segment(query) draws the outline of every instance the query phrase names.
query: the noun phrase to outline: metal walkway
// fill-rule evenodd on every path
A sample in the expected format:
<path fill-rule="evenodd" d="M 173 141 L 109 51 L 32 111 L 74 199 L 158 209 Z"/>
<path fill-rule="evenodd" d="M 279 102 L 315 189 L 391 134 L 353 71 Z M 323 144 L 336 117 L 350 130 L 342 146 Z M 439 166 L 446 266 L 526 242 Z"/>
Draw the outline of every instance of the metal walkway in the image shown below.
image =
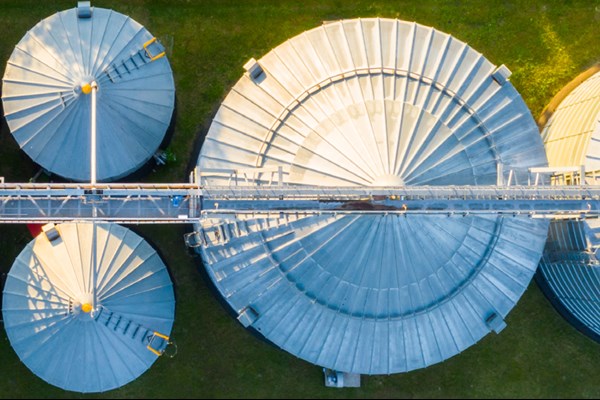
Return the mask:
<path fill-rule="evenodd" d="M 550 218 L 562 215 L 574 217 L 600 216 L 600 185 L 545 186 L 425 186 L 385 187 L 355 187 L 275 186 L 229 186 L 225 187 L 201 186 L 195 183 L 151 184 L 41 184 L 37 183 L 19 184 L 1 183 L 0 188 L 0 223 L 30 223 L 63 222 L 77 220 L 99 220 L 122 223 L 194 223 L 204 218 L 229 214 L 245 214 L 300 213 L 305 214 L 339 213 L 454 214 L 464 215 L 481 213 L 510 214 L 525 214 L 539 218 Z"/>

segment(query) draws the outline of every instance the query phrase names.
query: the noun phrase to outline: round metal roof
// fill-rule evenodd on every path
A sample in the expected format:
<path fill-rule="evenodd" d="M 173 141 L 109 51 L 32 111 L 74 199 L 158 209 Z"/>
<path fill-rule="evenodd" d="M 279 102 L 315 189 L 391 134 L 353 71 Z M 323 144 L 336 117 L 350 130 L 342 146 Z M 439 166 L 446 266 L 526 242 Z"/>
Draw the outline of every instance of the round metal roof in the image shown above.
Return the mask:
<path fill-rule="evenodd" d="M 600 342 L 600 223 L 598 219 L 589 218 L 584 220 L 556 220 L 551 222 L 548 240 L 539 268 L 539 275 L 542 279 L 543 288 L 549 289 L 548 297 L 573 326 Z"/>
<path fill-rule="evenodd" d="M 30 370 L 49 383 L 66 390 L 81 392 L 101 392 L 119 387 L 135 379 L 149 368 L 164 348 L 173 323 L 175 302 L 171 280 L 164 264 L 155 251 L 141 237 L 129 230 L 116 224 L 69 223 L 60 225 L 40 235 L 28 244 L 16 259 L 7 278 L 3 294 L 3 319 L 8 338 L 16 353 Z"/>
<path fill-rule="evenodd" d="M 15 48 L 8 62 L 3 80 L 2 101 L 9 128 L 22 149 L 37 163 L 47 170 L 69 179 L 83 181 L 90 180 L 90 97 L 83 88 L 94 80 L 98 84 L 97 125 L 97 179 L 103 181 L 114 180 L 134 172 L 152 157 L 163 139 L 171 120 L 174 106 L 174 83 L 171 69 L 162 47 L 145 28 L 131 18 L 111 10 L 94 7 L 90 18 L 79 18 L 76 8 L 57 13 L 41 21 L 26 34 Z"/>
<path fill-rule="evenodd" d="M 596 340 L 600 342 L 600 260 L 600 223 L 597 219 L 590 218 L 583 220 L 556 220 L 551 222 L 548 240 L 539 268 L 538 278 L 552 302 L 565 317 L 576 327 Z M 562 100 L 543 129 L 542 134 L 550 165 L 559 167 L 584 165 L 588 175 L 585 180 L 591 184 L 595 183 L 600 166 L 600 71 L 581 83 Z"/>
<path fill-rule="evenodd" d="M 580 84 L 561 101 L 542 131 L 542 135 L 550 166 L 562 167 L 584 165 L 587 172 L 600 171 L 600 73 L 599 71 Z"/>
<path fill-rule="evenodd" d="M 248 73 L 234 86 L 216 114 L 198 160 L 202 184 L 213 185 L 256 184 L 268 185 L 279 166 L 286 185 L 348 186 L 455 185 L 496 184 L 498 163 L 524 184 L 529 167 L 547 165 L 538 130 L 525 103 L 507 79 L 510 73 L 505 67 L 497 68 L 466 44 L 446 34 L 415 23 L 385 19 L 357 19 L 329 23 L 288 40 L 257 61 L 246 64 Z M 385 374 L 408 371 L 440 362 L 471 346 L 492 330 L 497 330 L 529 284 L 541 255 L 547 231 L 547 221 L 519 217 L 481 216 L 303 215 L 270 216 L 259 212 L 230 218 L 203 220 L 197 227 L 208 245 L 198 248 L 215 285 L 244 322 L 287 351 L 315 364 L 341 371 L 368 374 Z"/>

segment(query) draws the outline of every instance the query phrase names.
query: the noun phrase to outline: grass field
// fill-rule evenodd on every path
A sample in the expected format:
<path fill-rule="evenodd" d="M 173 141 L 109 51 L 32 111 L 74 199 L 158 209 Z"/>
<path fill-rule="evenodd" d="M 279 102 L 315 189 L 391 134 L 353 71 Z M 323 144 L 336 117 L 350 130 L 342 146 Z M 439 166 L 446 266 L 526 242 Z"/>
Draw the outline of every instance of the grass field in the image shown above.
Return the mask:
<path fill-rule="evenodd" d="M 274 347 L 246 331 L 220 302 L 201 270 L 200 259 L 189 255 L 182 241 L 184 226 L 131 226 L 158 248 L 174 279 L 177 303 L 173 336 L 179 348 L 175 358 L 160 358 L 146 373 L 132 383 L 113 391 L 92 395 L 61 391 L 36 377 L 17 358 L 2 329 L 0 333 L 0 398 L 459 398 L 600 398 L 600 345 L 581 335 L 560 317 L 533 282 L 507 319 L 508 327 L 499 335 L 491 334 L 471 348 L 445 362 L 422 370 L 388 376 L 363 376 L 360 389 L 325 389 L 321 369 Z M 92 5 L 113 9 L 136 19 L 166 44 L 175 79 L 177 98 L 174 135 L 168 147 L 177 159 L 143 177 L 144 182 L 186 182 L 189 169 L 196 159 L 198 148 L 222 99 L 243 73 L 242 65 L 251 57 L 259 58 L 283 41 L 327 20 L 361 17 L 387 17 L 419 22 L 455 36 L 486 56 L 494 65 L 506 64 L 513 72 L 511 79 L 536 117 L 555 94 L 576 75 L 600 60 L 600 0 L 441 1 L 265 0 L 132 0 L 128 1 L 96 0 Z M 76 1 L 0 0 L 0 64 L 3 68 L 17 42 L 37 22 L 55 12 L 76 6 Z M 0 130 L 0 175 L 10 182 L 27 181 L 39 170 L 19 149 L 3 121 Z M 24 225 L 0 225 L 0 271 L 7 272 L 17 254 L 31 238 Z"/>

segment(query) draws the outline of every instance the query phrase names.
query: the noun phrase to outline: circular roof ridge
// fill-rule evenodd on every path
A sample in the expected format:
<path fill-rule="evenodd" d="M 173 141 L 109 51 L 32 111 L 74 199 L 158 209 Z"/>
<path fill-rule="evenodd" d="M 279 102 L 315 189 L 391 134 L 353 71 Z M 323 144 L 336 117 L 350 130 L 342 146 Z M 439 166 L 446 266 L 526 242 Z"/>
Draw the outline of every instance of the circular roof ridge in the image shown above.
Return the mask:
<path fill-rule="evenodd" d="M 251 59 L 245 66 L 247 72 L 233 87 L 219 109 L 208 132 L 197 163 L 203 185 L 271 185 L 273 171 L 281 170 L 284 185 L 350 186 L 393 185 L 469 185 L 496 184 L 499 163 L 522 183 L 527 179 L 528 168 L 547 165 L 542 142 L 531 113 L 508 79 L 510 70 L 494 66 L 480 54 L 452 36 L 418 24 L 397 20 L 376 18 L 346 20 L 325 24 L 288 40 L 258 60 Z M 276 345 L 312 363 L 340 371 L 367 374 L 387 374 L 414 370 L 445 360 L 472 345 L 492 330 L 497 330 L 529 284 L 541 255 L 547 231 L 547 221 L 517 217 L 475 215 L 452 217 L 436 215 L 316 215 L 302 214 L 271 215 L 267 212 L 202 220 L 196 227 L 207 246 L 198 247 L 212 281 L 245 325 L 252 326 Z"/>

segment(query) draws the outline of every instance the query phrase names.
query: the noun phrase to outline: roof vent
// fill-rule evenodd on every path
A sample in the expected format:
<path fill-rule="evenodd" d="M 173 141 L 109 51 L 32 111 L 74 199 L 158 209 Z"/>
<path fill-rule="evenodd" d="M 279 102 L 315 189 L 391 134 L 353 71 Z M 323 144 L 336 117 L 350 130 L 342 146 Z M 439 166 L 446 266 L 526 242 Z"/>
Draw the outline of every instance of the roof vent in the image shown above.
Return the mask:
<path fill-rule="evenodd" d="M 493 331 L 497 334 L 499 334 L 507 325 L 506 323 L 501 316 L 494 312 L 486 319 L 486 324 L 491 331 Z"/>
<path fill-rule="evenodd" d="M 507 82 L 512 73 L 503 63 L 502 65 L 497 68 L 491 75 L 494 80 L 502 86 L 503 84 Z"/>
<path fill-rule="evenodd" d="M 89 1 L 78 1 L 77 6 L 77 14 L 78 18 L 91 18 L 92 14 L 91 2 Z"/>
<path fill-rule="evenodd" d="M 246 328 L 254 323 L 258 317 L 258 313 L 250 306 L 248 306 L 240 313 L 237 319 Z"/>
<path fill-rule="evenodd" d="M 264 71 L 257 61 L 253 58 L 252 58 L 244 65 L 244 69 L 248 72 L 248 74 L 252 80 L 256 81 L 263 77 L 264 75 Z"/>
<path fill-rule="evenodd" d="M 55 224 L 53 223 L 48 223 L 42 227 L 42 230 L 45 234 L 47 238 L 51 243 L 60 238 L 60 234 L 56 228 Z"/>

